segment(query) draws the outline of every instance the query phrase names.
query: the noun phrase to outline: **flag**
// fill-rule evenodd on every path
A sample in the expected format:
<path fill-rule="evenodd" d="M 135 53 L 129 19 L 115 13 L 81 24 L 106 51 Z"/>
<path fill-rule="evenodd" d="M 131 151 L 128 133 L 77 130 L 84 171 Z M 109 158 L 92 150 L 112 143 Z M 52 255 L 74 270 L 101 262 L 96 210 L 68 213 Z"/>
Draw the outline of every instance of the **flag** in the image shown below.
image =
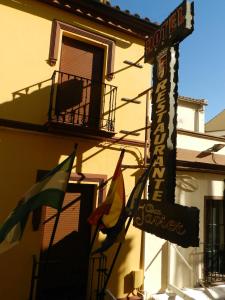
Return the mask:
<path fill-rule="evenodd" d="M 124 181 L 121 166 L 125 151 L 124 148 L 121 152 L 116 168 L 114 172 L 109 190 L 105 201 L 97 208 L 93 212 L 88 219 L 88 222 L 93 225 L 99 225 L 101 230 L 104 230 L 104 228 L 113 227 L 117 222 L 119 218 L 121 212 L 124 207 L 125 203 L 125 194 Z"/>
<path fill-rule="evenodd" d="M 126 206 L 122 211 L 118 220 L 115 226 L 106 229 L 105 232 L 107 234 L 105 239 L 100 247 L 91 254 L 93 254 L 106 251 L 108 249 L 119 239 L 119 237 L 123 231 L 126 222 L 128 218 L 128 217 L 132 218 L 137 210 L 140 201 L 145 187 L 150 174 L 152 169 L 152 165 L 154 160 L 154 156 L 153 159 L 151 163 L 150 163 L 148 167 L 140 177 L 137 183 L 134 187 L 130 195 Z"/>
<path fill-rule="evenodd" d="M 52 170 L 38 182 L 31 187 L 25 194 L 16 207 L 10 214 L 0 227 L 0 253 L 5 252 L 16 244 L 21 240 L 27 221 L 30 212 L 34 210 L 43 205 L 48 206 L 60 210 L 70 175 L 71 170 L 75 155 L 75 149 L 72 154 L 60 164 Z"/>

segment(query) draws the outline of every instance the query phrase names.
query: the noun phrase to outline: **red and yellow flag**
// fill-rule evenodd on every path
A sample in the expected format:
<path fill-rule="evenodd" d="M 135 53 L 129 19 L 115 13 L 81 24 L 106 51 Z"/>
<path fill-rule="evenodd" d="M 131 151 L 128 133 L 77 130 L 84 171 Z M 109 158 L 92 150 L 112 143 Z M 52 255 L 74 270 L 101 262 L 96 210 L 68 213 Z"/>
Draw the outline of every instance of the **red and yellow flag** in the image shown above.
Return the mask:
<path fill-rule="evenodd" d="M 121 166 L 124 155 L 125 150 L 122 150 L 116 167 L 106 199 L 99 207 L 95 209 L 88 219 L 88 222 L 93 225 L 97 225 L 101 222 L 102 227 L 110 228 L 114 226 L 117 222 L 119 218 L 121 212 L 124 207 L 125 203 L 125 191 L 123 175 L 121 170 Z"/>

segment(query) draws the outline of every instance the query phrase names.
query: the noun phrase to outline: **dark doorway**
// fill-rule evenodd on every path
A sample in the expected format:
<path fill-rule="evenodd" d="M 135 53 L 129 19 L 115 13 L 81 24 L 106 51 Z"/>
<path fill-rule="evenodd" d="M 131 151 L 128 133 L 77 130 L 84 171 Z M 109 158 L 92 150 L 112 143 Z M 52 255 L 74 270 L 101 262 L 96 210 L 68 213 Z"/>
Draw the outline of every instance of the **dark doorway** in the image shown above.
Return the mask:
<path fill-rule="evenodd" d="M 69 184 L 67 192 L 64 199 L 63 210 L 61 214 L 53 246 L 48 254 L 47 265 L 45 264 L 46 258 L 46 253 L 55 219 L 56 210 L 48 207 L 46 209 L 43 231 L 43 239 L 40 260 L 40 268 L 39 277 L 37 285 L 37 293 L 36 300 L 70 300 L 68 299 L 84 300 L 86 295 L 87 282 L 88 276 L 89 247 L 91 235 L 91 228 L 87 221 L 87 219 L 92 210 L 92 206 L 95 189 L 95 185 L 87 184 Z"/>
<path fill-rule="evenodd" d="M 223 279 L 224 281 L 225 267 L 225 258 L 224 235 L 224 202 L 220 199 L 217 200 L 213 199 L 206 199 L 205 202 L 205 246 L 204 252 L 205 272 L 206 280 L 211 282 L 212 281 L 217 281 Z"/>
<path fill-rule="evenodd" d="M 102 84 L 104 53 L 104 49 L 65 36 L 62 37 L 62 44 L 60 66 L 56 99 L 56 114 L 59 115 L 64 113 L 66 123 L 71 123 L 74 125 L 80 125 L 98 128 L 100 115 L 101 104 Z"/>

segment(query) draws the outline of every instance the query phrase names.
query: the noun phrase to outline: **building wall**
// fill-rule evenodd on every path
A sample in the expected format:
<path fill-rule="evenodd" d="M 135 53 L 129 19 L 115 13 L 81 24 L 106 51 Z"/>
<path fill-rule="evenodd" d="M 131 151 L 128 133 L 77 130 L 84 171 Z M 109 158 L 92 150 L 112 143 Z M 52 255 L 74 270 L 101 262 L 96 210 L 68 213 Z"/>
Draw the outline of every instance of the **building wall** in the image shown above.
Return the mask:
<path fill-rule="evenodd" d="M 186 149 L 191 150 L 195 150 L 201 152 L 202 152 L 213 146 L 214 144 L 218 144 L 219 143 L 224 144 L 224 140 L 222 139 L 218 141 L 215 137 L 214 139 L 212 135 L 211 138 L 208 136 L 205 137 L 207 138 L 198 138 L 200 137 L 184 134 L 179 134 L 177 138 L 177 142 L 178 148 Z M 223 155 L 225 154 L 225 149 L 223 148 L 216 153 Z M 204 161 L 204 158 L 201 160 Z"/>
<path fill-rule="evenodd" d="M 203 269 L 203 243 L 205 242 L 204 237 L 205 232 L 204 227 L 205 207 L 205 198 L 206 196 L 222 198 L 224 189 L 224 175 L 213 174 L 205 173 L 196 173 L 192 172 L 188 173 L 184 172 L 178 172 L 177 177 L 177 191 L 176 196 L 177 202 L 183 205 L 199 207 L 200 212 L 199 235 L 200 242 L 200 246 L 197 248 L 189 247 L 191 248 L 185 249 L 178 247 L 178 248 L 186 260 L 190 265 L 193 269 L 194 272 L 191 272 L 185 264 L 181 260 L 174 250 L 174 248 L 172 249 L 171 254 L 173 258 L 170 265 L 175 267 L 171 267 L 170 279 L 172 283 L 179 287 L 192 286 L 196 283 L 199 278 L 203 278 L 201 273 Z M 189 175 L 189 181 L 193 187 L 193 192 L 186 192 L 181 182 L 184 175 Z M 187 270 L 182 272 L 187 276 L 178 276 L 180 270 Z"/>
<path fill-rule="evenodd" d="M 205 117 L 204 108 L 198 104 L 195 103 L 191 103 L 183 101 L 179 101 L 178 106 L 177 126 L 178 128 L 187 130 L 192 131 L 204 133 L 204 129 Z"/>
<path fill-rule="evenodd" d="M 1 183 L 2 199 L 6 199 L 1 206 L 1 223 L 7 217 L 10 212 L 17 204 L 22 195 L 34 184 L 36 180 L 37 170 L 48 170 L 54 167 L 66 157 L 73 150 L 74 141 L 78 142 L 78 151 L 72 174 L 75 172 L 81 172 L 85 174 L 99 174 L 106 175 L 109 179 L 112 175 L 119 156 L 122 145 L 114 145 L 92 142 L 87 145 L 83 140 L 60 136 L 56 137 L 48 134 L 44 135 L 43 134 L 17 131 L 1 128 L 1 178 L 5 178 Z M 41 231 L 33 232 L 30 218 L 23 237 L 21 241 L 18 245 L 7 252 L 0 255 L 1 271 L 0 277 L 2 282 L 0 290 L 0 296 L 8 295 L 6 299 L 16 299 L 20 300 L 27 298 L 30 285 L 32 266 L 32 255 L 39 256 L 41 241 L 42 240 Z M 121 254 L 109 285 L 113 293 L 119 297 L 123 297 L 124 292 L 124 281 L 126 276 L 133 270 L 139 269 L 140 265 L 140 244 L 141 234 L 139 230 L 131 227 L 126 237 Z M 133 169 L 125 169 L 123 172 L 125 180 L 126 198 L 128 198 L 130 192 L 135 183 L 135 173 Z M 124 164 L 137 164 L 137 159 L 140 159 L 140 153 L 138 150 L 128 146 L 124 159 Z M 109 265 L 117 246 L 107 252 Z M 97 199 L 95 199 L 95 205 L 97 205 Z M 19 156 L 19 160 L 15 159 Z M 81 169 L 78 168 L 82 165 Z"/>
<path fill-rule="evenodd" d="M 176 203 L 187 206 L 194 206 L 200 209 L 199 237 L 200 239 L 200 247 L 198 248 L 193 247 L 185 248 L 171 244 L 164 240 L 160 239 L 153 235 L 147 233 L 145 236 L 145 271 L 146 269 L 144 289 L 148 292 L 148 295 L 165 291 L 169 283 L 181 288 L 186 287 L 193 287 L 199 278 L 202 278 L 203 256 L 204 230 L 204 197 L 207 196 L 222 197 L 224 188 L 224 176 L 222 175 L 206 173 L 177 171 Z M 193 191 L 186 191 L 185 187 L 182 183 L 184 176 L 193 187 Z M 193 268 L 193 273 L 189 268 L 185 262 L 181 258 L 176 249 L 180 252 L 191 268 Z"/>
<path fill-rule="evenodd" d="M 225 137 L 225 130 L 218 130 L 214 131 L 207 131 L 205 132 L 211 135 L 221 137 Z"/>
<path fill-rule="evenodd" d="M 148 88 L 150 84 L 150 75 L 151 69 L 149 64 L 143 64 L 144 68 L 129 68 L 120 72 L 118 71 L 128 66 L 123 63 L 124 59 L 134 61 L 144 55 L 144 42 L 140 40 L 104 27 L 49 6 L 33 1 L 24 0 L 19 3 L 12 1 L 6 2 L 6 4 L 1 6 L 1 10 L 2 26 L 8 30 L 3 32 L 2 39 L 2 44 L 6 46 L 1 49 L 1 67 L 0 76 L 4 79 L 0 96 L 0 118 L 3 118 L 38 124 L 46 124 L 49 104 L 51 81 L 51 77 L 54 71 L 59 69 L 60 51 L 59 52 L 57 62 L 55 66 L 49 66 L 48 61 L 52 20 L 56 19 L 69 24 L 86 30 L 94 33 L 98 33 L 110 39 L 110 38 L 116 42 L 114 70 L 119 72 L 114 75 L 113 81 L 103 80 L 107 83 L 118 87 L 117 104 L 117 114 L 116 133 L 122 129 L 129 130 L 135 130 L 139 128 L 143 128 L 145 120 L 143 116 L 145 109 L 145 105 L 127 104 L 120 99 L 123 98 L 133 98 Z M 134 139 L 143 140 L 143 130 L 140 136 Z M 135 111 L 135 122 L 129 122 L 133 117 Z M 139 99 L 144 103 L 145 99 L 144 96 Z M 10 60 L 6 58 L 10 56 Z M 138 79 L 142 77 L 141 81 Z"/>
<path fill-rule="evenodd" d="M 198 248 L 190 247 L 186 249 L 175 245 L 148 233 L 145 234 L 145 275 L 144 288 L 148 295 L 165 292 L 169 284 L 173 284 L 179 288 L 188 287 L 193 287 L 199 278 L 203 278 L 203 254 L 204 232 L 204 198 L 207 196 L 222 197 L 224 189 L 224 174 L 208 173 L 200 170 L 196 172 L 187 169 L 186 171 L 177 171 L 176 178 L 176 195 L 175 202 L 184 205 L 197 207 L 200 211 L 199 236 L 200 240 L 200 245 Z M 206 135 L 197 135 L 185 133 L 179 133 L 177 137 L 177 159 L 192 162 L 224 165 L 225 148 L 223 148 L 213 156 L 210 153 L 206 156 L 201 158 L 197 157 L 198 154 L 218 143 L 224 144 L 224 139 L 219 140 L 215 137 Z M 177 249 L 187 262 L 187 265 L 176 250 Z M 186 182 L 191 189 L 186 189 Z M 194 271 L 190 271 L 190 266 Z"/>
<path fill-rule="evenodd" d="M 2 82 L 2 87 L 0 93 L 0 118 L 42 125 L 47 122 L 47 117 L 52 73 L 59 68 L 59 58 L 55 66 L 49 66 L 48 59 L 52 20 L 56 19 L 112 39 L 116 42 L 114 70 L 118 71 L 126 66 L 122 61 L 127 60 L 135 61 L 144 54 L 144 42 L 121 32 L 117 32 L 58 9 L 40 3 L 36 1 L 23 0 L 21 1 L 2 1 L 0 7 L 0 16 L 2 27 L 8 29 L 2 31 L 1 38 L 2 45 L 0 59 L 1 64 L 0 75 Z M 78 149 L 77 158 L 74 165 L 73 173 L 86 173 L 107 175 L 108 179 L 112 176 L 121 148 L 127 148 L 123 164 L 136 165 L 143 163 L 143 148 L 141 147 L 110 142 L 45 133 L 31 131 L 11 129 L 1 126 L 0 131 L 1 141 L 1 178 L 5 178 L 0 184 L 3 199 L 0 212 L 0 223 L 4 220 L 15 206 L 20 198 L 36 180 L 37 169 L 50 170 L 72 151 L 74 143 L 78 143 Z M 22 240 L 19 245 L 0 256 L 1 274 L 0 298 L 21 300 L 28 298 L 32 266 L 32 254 L 39 255 L 41 240 L 41 231 L 33 232 L 30 218 Z M 149 64 L 145 64 L 142 69 L 130 68 L 115 74 L 113 80 L 104 82 L 118 86 L 116 118 L 116 136 L 124 140 L 124 135 L 120 133 L 120 129 L 131 131 L 145 127 L 145 105 L 128 104 L 120 100 L 124 97 L 132 98 L 149 87 L 151 70 Z M 109 284 L 111 291 L 118 297 L 124 297 L 128 291 L 124 288 L 126 276 L 133 270 L 140 269 L 140 256 L 141 232 L 131 227 L 126 238 L 122 253 Z M 127 168 L 123 172 L 125 179 L 126 199 L 133 187 L 137 176 L 136 170 Z M 144 141 L 144 130 L 142 129 L 139 136 L 125 136 L 137 141 Z M 115 247 L 107 255 L 111 258 Z M 140 100 L 145 104 L 145 95 Z"/>

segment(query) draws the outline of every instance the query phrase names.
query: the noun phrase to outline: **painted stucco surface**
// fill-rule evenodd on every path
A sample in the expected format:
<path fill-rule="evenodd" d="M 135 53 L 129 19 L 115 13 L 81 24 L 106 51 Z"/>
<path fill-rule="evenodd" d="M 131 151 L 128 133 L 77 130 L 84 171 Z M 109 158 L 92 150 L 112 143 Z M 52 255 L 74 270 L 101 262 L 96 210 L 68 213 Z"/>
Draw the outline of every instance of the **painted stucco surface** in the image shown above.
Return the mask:
<path fill-rule="evenodd" d="M 56 19 L 69 24 L 106 37 L 115 41 L 115 60 L 114 69 L 116 73 L 111 81 L 105 80 L 106 70 L 104 69 L 103 81 L 118 87 L 116 115 L 116 137 L 124 138 L 124 134 L 120 133 L 121 130 L 131 131 L 139 129 L 140 135 L 127 137 L 137 141 L 144 141 L 145 111 L 145 96 L 140 97 L 141 104 L 126 103 L 120 98 L 134 98 L 150 86 L 151 66 L 142 62 L 143 68 L 128 68 L 123 71 L 119 71 L 128 66 L 122 62 L 126 60 L 137 61 L 144 53 L 144 42 L 128 35 L 108 29 L 71 14 L 35 1 L 24 0 L 22 1 L 1 1 L 0 8 L 1 27 L 8 29 L 2 31 L 0 56 L 2 85 L 0 93 L 0 118 L 10 120 L 41 125 L 47 123 L 51 86 L 51 77 L 54 71 L 59 69 L 60 52 L 55 66 L 50 66 L 48 61 L 52 20 Z M 0 132 L 1 156 L 1 193 L 2 201 L 0 213 L 0 223 L 4 220 L 9 213 L 16 205 L 21 196 L 36 180 L 37 170 L 49 170 L 59 163 L 72 151 L 74 143 L 78 143 L 78 151 L 74 166 L 73 173 L 103 174 L 110 178 L 114 171 L 119 156 L 120 150 L 124 145 L 118 144 L 52 135 L 48 134 L 1 128 Z M 1 269 L 0 276 L 1 283 L 0 292 L 0 298 L 8 300 L 14 299 L 21 300 L 28 298 L 32 268 L 32 254 L 39 255 L 42 236 L 40 231 L 33 232 L 30 217 L 21 243 L 10 251 L 1 255 L 0 260 Z M 120 258 L 108 286 L 117 297 L 124 297 L 127 293 L 124 284 L 126 276 L 132 271 L 140 268 L 140 256 L 141 232 L 131 226 L 125 241 Z M 136 165 L 143 163 L 143 148 L 127 145 L 123 164 Z M 125 180 L 126 197 L 127 199 L 137 179 L 138 170 L 125 168 L 123 172 Z M 107 50 L 106 46 L 99 45 L 94 41 L 88 41 Z M 114 252 L 115 248 L 108 253 L 110 264 L 110 258 Z M 69 34 L 70 38 L 81 38 L 77 36 Z M 95 207 L 98 197 L 98 193 L 95 200 Z M 67 31 L 60 34 L 68 35 Z"/>

